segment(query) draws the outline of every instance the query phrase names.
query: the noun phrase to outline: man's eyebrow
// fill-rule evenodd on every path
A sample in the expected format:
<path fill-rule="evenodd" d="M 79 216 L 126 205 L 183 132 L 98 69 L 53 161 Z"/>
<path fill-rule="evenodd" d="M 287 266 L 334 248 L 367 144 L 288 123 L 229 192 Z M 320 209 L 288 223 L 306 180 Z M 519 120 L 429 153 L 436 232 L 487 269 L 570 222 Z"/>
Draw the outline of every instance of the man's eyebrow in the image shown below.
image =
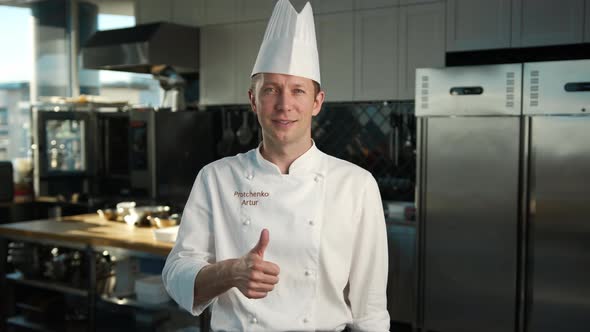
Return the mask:
<path fill-rule="evenodd" d="M 266 81 L 261 84 L 261 86 L 278 86 L 282 85 L 278 82 L 272 81 Z M 305 84 L 302 82 L 300 83 L 293 83 L 289 85 L 290 87 L 295 88 L 307 88 Z"/>

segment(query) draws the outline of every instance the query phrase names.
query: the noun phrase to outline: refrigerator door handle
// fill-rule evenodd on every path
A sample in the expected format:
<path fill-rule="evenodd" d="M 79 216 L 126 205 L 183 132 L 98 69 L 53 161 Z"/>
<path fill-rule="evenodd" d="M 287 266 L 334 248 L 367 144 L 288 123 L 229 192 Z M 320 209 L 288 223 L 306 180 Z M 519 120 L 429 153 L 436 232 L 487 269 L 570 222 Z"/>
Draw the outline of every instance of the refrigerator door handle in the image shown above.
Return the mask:
<path fill-rule="evenodd" d="M 450 94 L 454 96 L 469 95 L 479 95 L 483 94 L 484 90 L 481 86 L 467 86 L 463 87 L 452 87 L 450 90 Z"/>
<path fill-rule="evenodd" d="M 567 92 L 586 92 L 590 91 L 590 82 L 569 82 L 564 85 L 564 90 Z"/>

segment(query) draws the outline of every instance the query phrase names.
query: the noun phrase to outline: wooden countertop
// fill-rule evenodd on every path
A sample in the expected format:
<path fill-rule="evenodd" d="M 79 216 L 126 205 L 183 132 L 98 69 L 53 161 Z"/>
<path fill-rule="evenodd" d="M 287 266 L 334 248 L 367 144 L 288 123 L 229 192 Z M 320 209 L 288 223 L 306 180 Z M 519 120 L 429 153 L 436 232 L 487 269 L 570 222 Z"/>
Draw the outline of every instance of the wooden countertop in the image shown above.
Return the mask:
<path fill-rule="evenodd" d="M 152 228 L 137 227 L 117 222 L 107 221 L 95 214 L 85 214 L 55 219 L 39 220 L 13 223 L 0 225 L 0 236 L 10 238 L 24 238 L 33 240 L 55 240 L 78 244 L 97 246 L 107 246 L 132 250 L 163 256 L 167 256 L 174 244 L 169 242 L 157 241 L 154 237 Z"/>

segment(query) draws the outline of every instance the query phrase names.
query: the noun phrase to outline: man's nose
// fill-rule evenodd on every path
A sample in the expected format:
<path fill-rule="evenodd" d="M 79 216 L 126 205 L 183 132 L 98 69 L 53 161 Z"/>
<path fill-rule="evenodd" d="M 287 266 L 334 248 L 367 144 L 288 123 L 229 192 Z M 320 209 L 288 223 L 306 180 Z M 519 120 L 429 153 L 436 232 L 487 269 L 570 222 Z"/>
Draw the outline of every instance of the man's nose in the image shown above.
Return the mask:
<path fill-rule="evenodd" d="M 277 103 L 277 107 L 279 110 L 286 111 L 290 111 L 292 107 L 293 97 L 288 91 L 284 90 L 282 90 L 278 95 Z"/>

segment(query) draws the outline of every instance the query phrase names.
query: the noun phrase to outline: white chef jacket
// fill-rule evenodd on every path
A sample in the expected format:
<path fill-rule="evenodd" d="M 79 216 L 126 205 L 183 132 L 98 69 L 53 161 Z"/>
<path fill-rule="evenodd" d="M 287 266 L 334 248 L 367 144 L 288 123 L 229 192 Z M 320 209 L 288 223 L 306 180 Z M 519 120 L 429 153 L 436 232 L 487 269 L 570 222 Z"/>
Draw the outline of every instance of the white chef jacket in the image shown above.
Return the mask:
<path fill-rule="evenodd" d="M 184 210 L 176 244 L 169 255 L 163 270 L 163 282 L 172 298 L 194 315 L 200 314 L 207 306 L 212 305 L 211 327 L 215 331 L 341 331 L 348 325 L 355 331 L 389 331 L 389 317 L 386 307 L 386 290 L 388 266 L 387 239 L 381 200 L 376 182 L 370 173 L 357 166 L 320 152 L 315 145 L 293 162 L 289 169 L 289 174 L 282 174 L 277 166 L 263 158 L 258 149 L 216 161 L 206 166 L 199 172 Z M 220 295 L 205 305 L 194 306 L 194 283 L 197 273 L 205 266 L 214 262 L 243 256 L 255 246 L 263 228 L 269 229 L 270 241 L 264 255 L 265 260 L 280 266 L 279 282 L 264 299 L 248 299 L 235 287 Z"/>

